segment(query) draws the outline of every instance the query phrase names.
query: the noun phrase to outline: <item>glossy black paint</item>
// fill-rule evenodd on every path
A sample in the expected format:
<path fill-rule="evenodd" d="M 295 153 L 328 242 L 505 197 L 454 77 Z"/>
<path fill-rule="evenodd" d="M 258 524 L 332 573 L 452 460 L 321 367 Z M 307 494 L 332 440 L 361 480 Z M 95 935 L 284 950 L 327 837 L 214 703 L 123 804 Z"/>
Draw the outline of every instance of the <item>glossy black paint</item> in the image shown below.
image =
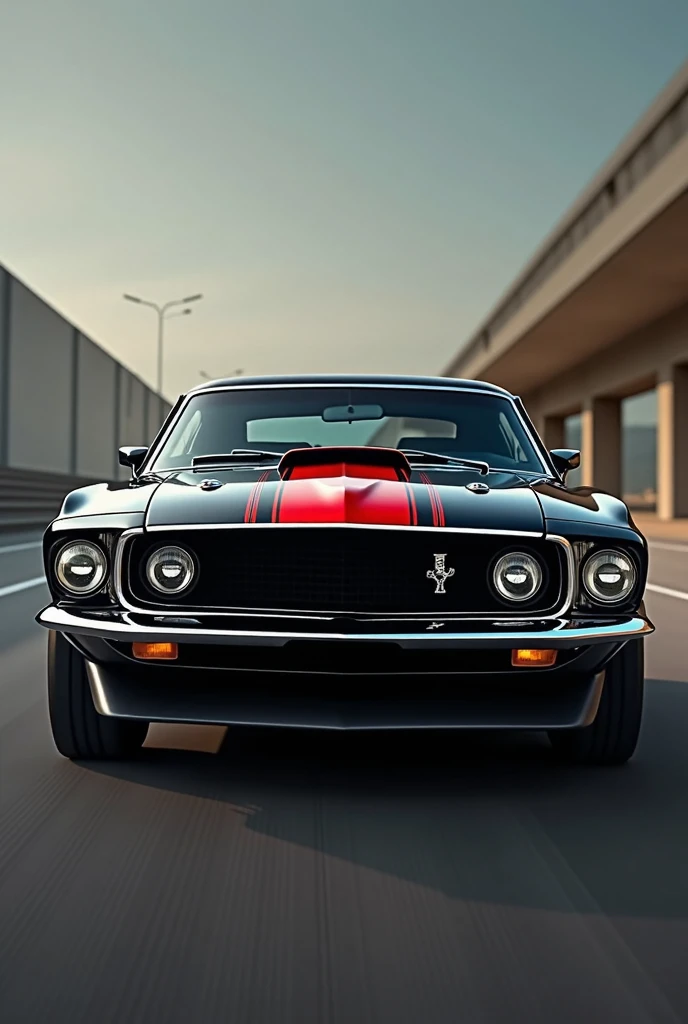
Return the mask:
<path fill-rule="evenodd" d="M 144 461 L 148 451 L 148 447 L 140 446 L 127 446 L 119 448 L 118 456 L 120 465 L 131 468 L 136 471 L 140 468 Z"/>
<path fill-rule="evenodd" d="M 628 507 L 621 499 L 599 489 L 589 487 L 567 488 L 564 484 L 554 480 L 544 480 L 533 483 L 533 490 L 537 495 L 546 520 L 560 520 L 587 524 L 591 527 L 600 526 L 635 529 Z"/>
<path fill-rule="evenodd" d="M 584 673 L 558 673 L 555 686 L 551 676 L 523 679 L 515 687 L 512 673 L 504 677 L 449 677 L 437 681 L 425 675 L 405 677 L 402 688 L 397 677 L 356 677 L 334 674 L 313 677 L 255 672 L 241 673 L 192 669 L 171 671 L 167 668 L 128 665 L 125 672 L 114 671 L 110 666 L 97 668 L 99 691 L 105 695 L 110 715 L 160 722 L 274 726 L 327 729 L 364 729 L 473 728 L 538 730 L 572 728 L 590 723 L 596 710 L 595 692 L 600 686 L 602 677 Z M 94 671 L 87 661 L 87 673 Z"/>
<path fill-rule="evenodd" d="M 568 488 L 557 480 L 542 478 L 531 483 L 507 473 L 493 473 L 485 480 L 490 488 L 487 493 L 472 492 L 465 486 L 478 478 L 468 471 L 427 471 L 428 478 L 439 488 L 447 518 L 447 526 L 462 526 L 468 528 L 558 532 L 553 522 L 584 524 L 594 535 L 606 529 L 638 532 L 625 503 L 612 495 L 595 488 Z M 80 488 L 67 495 L 59 515 L 51 528 L 63 528 L 76 517 L 111 516 L 113 527 L 123 522 L 122 517 L 139 514 L 147 525 L 175 525 L 199 523 L 222 524 L 242 522 L 251 489 L 265 470 L 241 469 L 225 470 L 214 467 L 212 471 L 183 471 L 121 483 L 103 483 Z M 211 476 L 223 484 L 220 488 L 205 491 L 200 484 Z M 279 479 L 275 469 L 265 486 L 273 491 Z M 413 486 L 422 487 L 416 472 L 412 478 Z"/>
<path fill-rule="evenodd" d="M 493 472 L 484 477 L 467 470 L 422 470 L 440 497 L 445 527 L 473 531 L 507 531 L 564 536 L 577 545 L 622 544 L 632 551 L 640 572 L 639 592 L 642 597 L 647 573 L 647 544 L 636 527 L 624 502 L 600 489 L 587 487 L 570 488 L 563 482 L 539 438 L 535 438 L 546 461 L 552 462 L 551 471 L 537 479 L 520 477 L 508 472 Z M 78 489 L 66 496 L 59 515 L 46 532 L 45 557 L 60 534 L 111 530 L 116 536 L 124 530 L 138 527 L 243 526 L 255 483 L 267 473 L 262 490 L 264 508 L 271 510 L 280 478 L 276 468 L 206 468 L 196 471 L 184 470 L 158 475 L 135 476 L 128 482 L 98 484 Z M 507 394 L 503 389 L 477 381 L 452 380 L 447 378 L 363 375 L 316 375 L 308 376 L 237 378 L 208 382 L 192 390 L 196 393 L 223 387 L 360 384 L 456 388 Z M 421 511 L 427 504 L 427 484 L 415 469 L 409 482 Z M 487 491 L 469 489 L 477 480 L 487 485 Z M 184 398 L 180 398 L 166 422 L 173 420 Z M 207 489 L 201 485 L 211 477 L 220 484 Z M 420 516 L 419 525 L 434 526 Z M 559 453 L 570 460 L 574 453 Z"/>
<path fill-rule="evenodd" d="M 72 491 L 65 498 L 56 521 L 61 521 L 68 518 L 99 515 L 118 516 L 135 513 L 145 513 L 151 497 L 161 482 L 160 478 L 146 478 L 129 482 L 105 483 L 90 485 Z"/>
<path fill-rule="evenodd" d="M 476 473 L 443 471 L 428 475 L 437 488 L 443 507 L 447 527 L 460 527 L 470 529 L 512 530 L 542 533 L 544 524 L 541 506 L 532 488 L 508 475 L 508 482 L 502 478 L 506 475 L 493 474 L 493 484 L 488 493 L 482 494 L 467 490 L 466 484 L 476 479 Z M 212 476 L 224 482 L 223 488 L 207 491 L 199 486 L 208 473 L 184 472 L 171 474 L 156 489 L 149 499 L 146 517 L 146 526 L 192 525 L 201 523 L 222 525 L 243 523 L 253 486 L 261 474 L 237 471 L 218 472 L 214 468 Z M 275 469 L 264 485 L 261 498 L 262 506 L 271 510 L 280 479 Z M 411 482 L 420 508 L 427 493 L 427 487 L 415 473 Z M 423 525 L 433 525 L 429 518 Z"/>
<path fill-rule="evenodd" d="M 320 615 L 438 615 L 509 615 L 514 608 L 494 592 L 488 571 L 497 558 L 515 545 L 504 536 L 454 532 L 442 537 L 442 551 L 460 574 L 448 581 L 445 595 L 439 601 L 426 577 L 426 570 L 432 567 L 438 532 L 355 529 L 328 527 L 294 529 L 286 542 L 283 530 L 240 529 L 168 531 L 131 538 L 125 549 L 126 599 L 136 607 L 194 615 L 200 612 L 224 610 L 293 613 L 305 610 Z M 535 556 L 543 569 L 543 587 L 536 597 L 519 605 L 519 615 L 542 616 L 555 613 L 565 600 L 565 555 L 560 546 L 541 538 L 519 537 L 516 541 L 518 548 Z M 187 549 L 199 568 L 193 585 L 179 595 L 161 595 L 151 590 L 142 567 L 164 537 L 164 542 Z"/>
<path fill-rule="evenodd" d="M 581 451 L 572 449 L 552 449 L 549 454 L 556 470 L 560 473 L 561 477 L 565 481 L 567 474 L 580 466 L 581 458 Z"/>
<path fill-rule="evenodd" d="M 259 668 L 278 676 L 288 671 L 315 676 L 396 676 L 424 677 L 430 675 L 448 675 L 455 678 L 469 674 L 483 678 L 490 676 L 513 678 L 509 649 L 504 648 L 488 651 L 462 651 L 460 665 L 456 665 L 456 650 L 438 649 L 438 658 L 428 663 L 426 652 L 395 649 L 395 643 L 366 644 L 366 651 L 386 650 L 388 657 L 372 662 L 356 656 L 355 648 L 360 645 L 337 641 L 295 641 L 280 648 L 268 648 L 259 646 L 211 647 L 201 644 L 186 644 L 179 660 L 162 664 L 143 664 L 132 655 L 130 646 L 123 642 L 118 643 L 93 636 L 78 636 L 70 641 L 86 658 L 98 665 L 108 665 L 117 673 L 129 672 L 132 666 L 143 672 L 152 669 L 177 672 L 193 669 L 202 673 L 221 671 L 226 685 L 231 683 L 233 673 L 246 672 Z M 560 652 L 559 665 L 535 670 L 519 669 L 518 678 L 525 682 L 559 675 L 563 671 L 591 676 L 602 670 L 617 648 L 617 644 L 609 643 Z M 351 629 L 360 634 L 380 630 L 379 620 L 350 620 Z M 256 627 L 270 628 L 269 620 L 256 618 Z M 289 620 L 292 629 L 298 626 L 298 620 Z M 204 624 L 212 620 L 209 616 L 200 616 Z M 236 627 L 239 620 L 232 617 L 231 624 Z"/>
<path fill-rule="evenodd" d="M 264 376 L 224 378 L 202 383 L 190 390 L 187 394 L 195 394 L 221 387 L 282 386 L 287 387 L 299 385 L 349 385 L 353 386 L 372 385 L 437 387 L 487 391 L 497 394 L 510 395 L 508 391 L 496 385 L 472 379 L 446 378 L 442 377 L 404 375 L 346 374 L 309 374 L 304 375 L 268 375 Z"/>

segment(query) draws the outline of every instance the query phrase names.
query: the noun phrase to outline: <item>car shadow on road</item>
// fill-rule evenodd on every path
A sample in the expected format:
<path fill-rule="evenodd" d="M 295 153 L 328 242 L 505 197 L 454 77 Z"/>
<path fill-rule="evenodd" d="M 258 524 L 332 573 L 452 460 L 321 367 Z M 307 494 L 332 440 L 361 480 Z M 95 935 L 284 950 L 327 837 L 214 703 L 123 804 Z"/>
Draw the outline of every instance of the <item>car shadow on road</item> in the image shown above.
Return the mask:
<path fill-rule="evenodd" d="M 292 843 L 467 900 L 478 900 L 550 910 L 682 918 L 688 914 L 688 684 L 653 680 L 647 683 L 646 716 L 636 758 L 621 768 L 573 768 L 557 764 L 544 736 L 484 733 L 366 734 L 263 730 L 230 730 L 218 754 L 152 749 L 130 763 L 90 763 L 87 769 L 144 786 L 223 803 L 241 827 L 280 842 Z"/>

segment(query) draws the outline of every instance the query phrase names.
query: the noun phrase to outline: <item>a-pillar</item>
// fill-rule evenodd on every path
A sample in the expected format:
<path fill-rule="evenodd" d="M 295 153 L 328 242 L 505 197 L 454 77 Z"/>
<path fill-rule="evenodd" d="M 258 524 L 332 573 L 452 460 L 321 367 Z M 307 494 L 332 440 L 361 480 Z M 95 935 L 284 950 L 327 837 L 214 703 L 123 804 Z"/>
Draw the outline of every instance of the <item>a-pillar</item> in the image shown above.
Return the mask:
<path fill-rule="evenodd" d="M 621 495 L 621 404 L 619 399 L 611 397 L 595 397 L 585 402 L 581 417 L 582 452 L 581 457 L 581 470 L 583 486 L 596 487 L 616 495 Z"/>
<path fill-rule="evenodd" d="M 664 367 L 658 376 L 657 390 L 657 518 L 664 520 L 688 516 L 688 366 L 678 365 Z"/>

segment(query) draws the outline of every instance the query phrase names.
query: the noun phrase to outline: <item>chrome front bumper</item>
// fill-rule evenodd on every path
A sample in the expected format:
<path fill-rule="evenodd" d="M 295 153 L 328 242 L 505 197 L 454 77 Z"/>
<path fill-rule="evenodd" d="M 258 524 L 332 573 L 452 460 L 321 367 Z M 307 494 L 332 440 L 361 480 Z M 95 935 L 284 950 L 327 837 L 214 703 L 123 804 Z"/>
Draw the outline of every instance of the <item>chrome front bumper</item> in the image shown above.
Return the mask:
<path fill-rule="evenodd" d="M 126 612 L 108 618 L 73 614 L 65 609 L 50 605 L 37 615 L 36 621 L 46 628 L 75 636 L 88 636 L 116 642 L 170 642 L 211 645 L 244 645 L 270 647 L 281 647 L 293 640 L 391 643 L 406 649 L 507 648 L 519 647 L 528 648 L 568 649 L 600 644 L 607 644 L 642 638 L 654 632 L 654 627 L 649 620 L 639 615 L 589 622 L 572 619 L 559 619 L 546 622 L 493 622 L 482 624 L 480 629 L 475 628 L 475 620 L 464 630 L 456 631 L 456 622 L 446 622 L 439 625 L 421 623 L 422 631 L 342 632 L 310 631 L 305 624 L 303 630 L 249 629 L 212 629 L 201 626 L 185 627 L 165 623 L 163 616 L 157 616 L 155 624 L 143 624 L 140 617 Z"/>

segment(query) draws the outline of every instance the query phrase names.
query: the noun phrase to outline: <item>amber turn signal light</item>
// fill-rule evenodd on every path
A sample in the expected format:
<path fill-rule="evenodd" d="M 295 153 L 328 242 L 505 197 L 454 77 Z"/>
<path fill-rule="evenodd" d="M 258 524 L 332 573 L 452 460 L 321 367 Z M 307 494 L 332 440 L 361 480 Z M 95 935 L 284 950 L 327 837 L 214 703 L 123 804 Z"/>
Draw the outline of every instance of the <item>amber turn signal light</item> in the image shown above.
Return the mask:
<path fill-rule="evenodd" d="M 145 660 L 173 660 L 178 658 L 178 644 L 170 642 L 134 642 L 132 645 L 132 650 L 134 657 Z"/>
<path fill-rule="evenodd" d="M 555 664 L 557 656 L 557 651 L 550 649 L 513 649 L 511 662 L 513 667 L 550 667 Z"/>

